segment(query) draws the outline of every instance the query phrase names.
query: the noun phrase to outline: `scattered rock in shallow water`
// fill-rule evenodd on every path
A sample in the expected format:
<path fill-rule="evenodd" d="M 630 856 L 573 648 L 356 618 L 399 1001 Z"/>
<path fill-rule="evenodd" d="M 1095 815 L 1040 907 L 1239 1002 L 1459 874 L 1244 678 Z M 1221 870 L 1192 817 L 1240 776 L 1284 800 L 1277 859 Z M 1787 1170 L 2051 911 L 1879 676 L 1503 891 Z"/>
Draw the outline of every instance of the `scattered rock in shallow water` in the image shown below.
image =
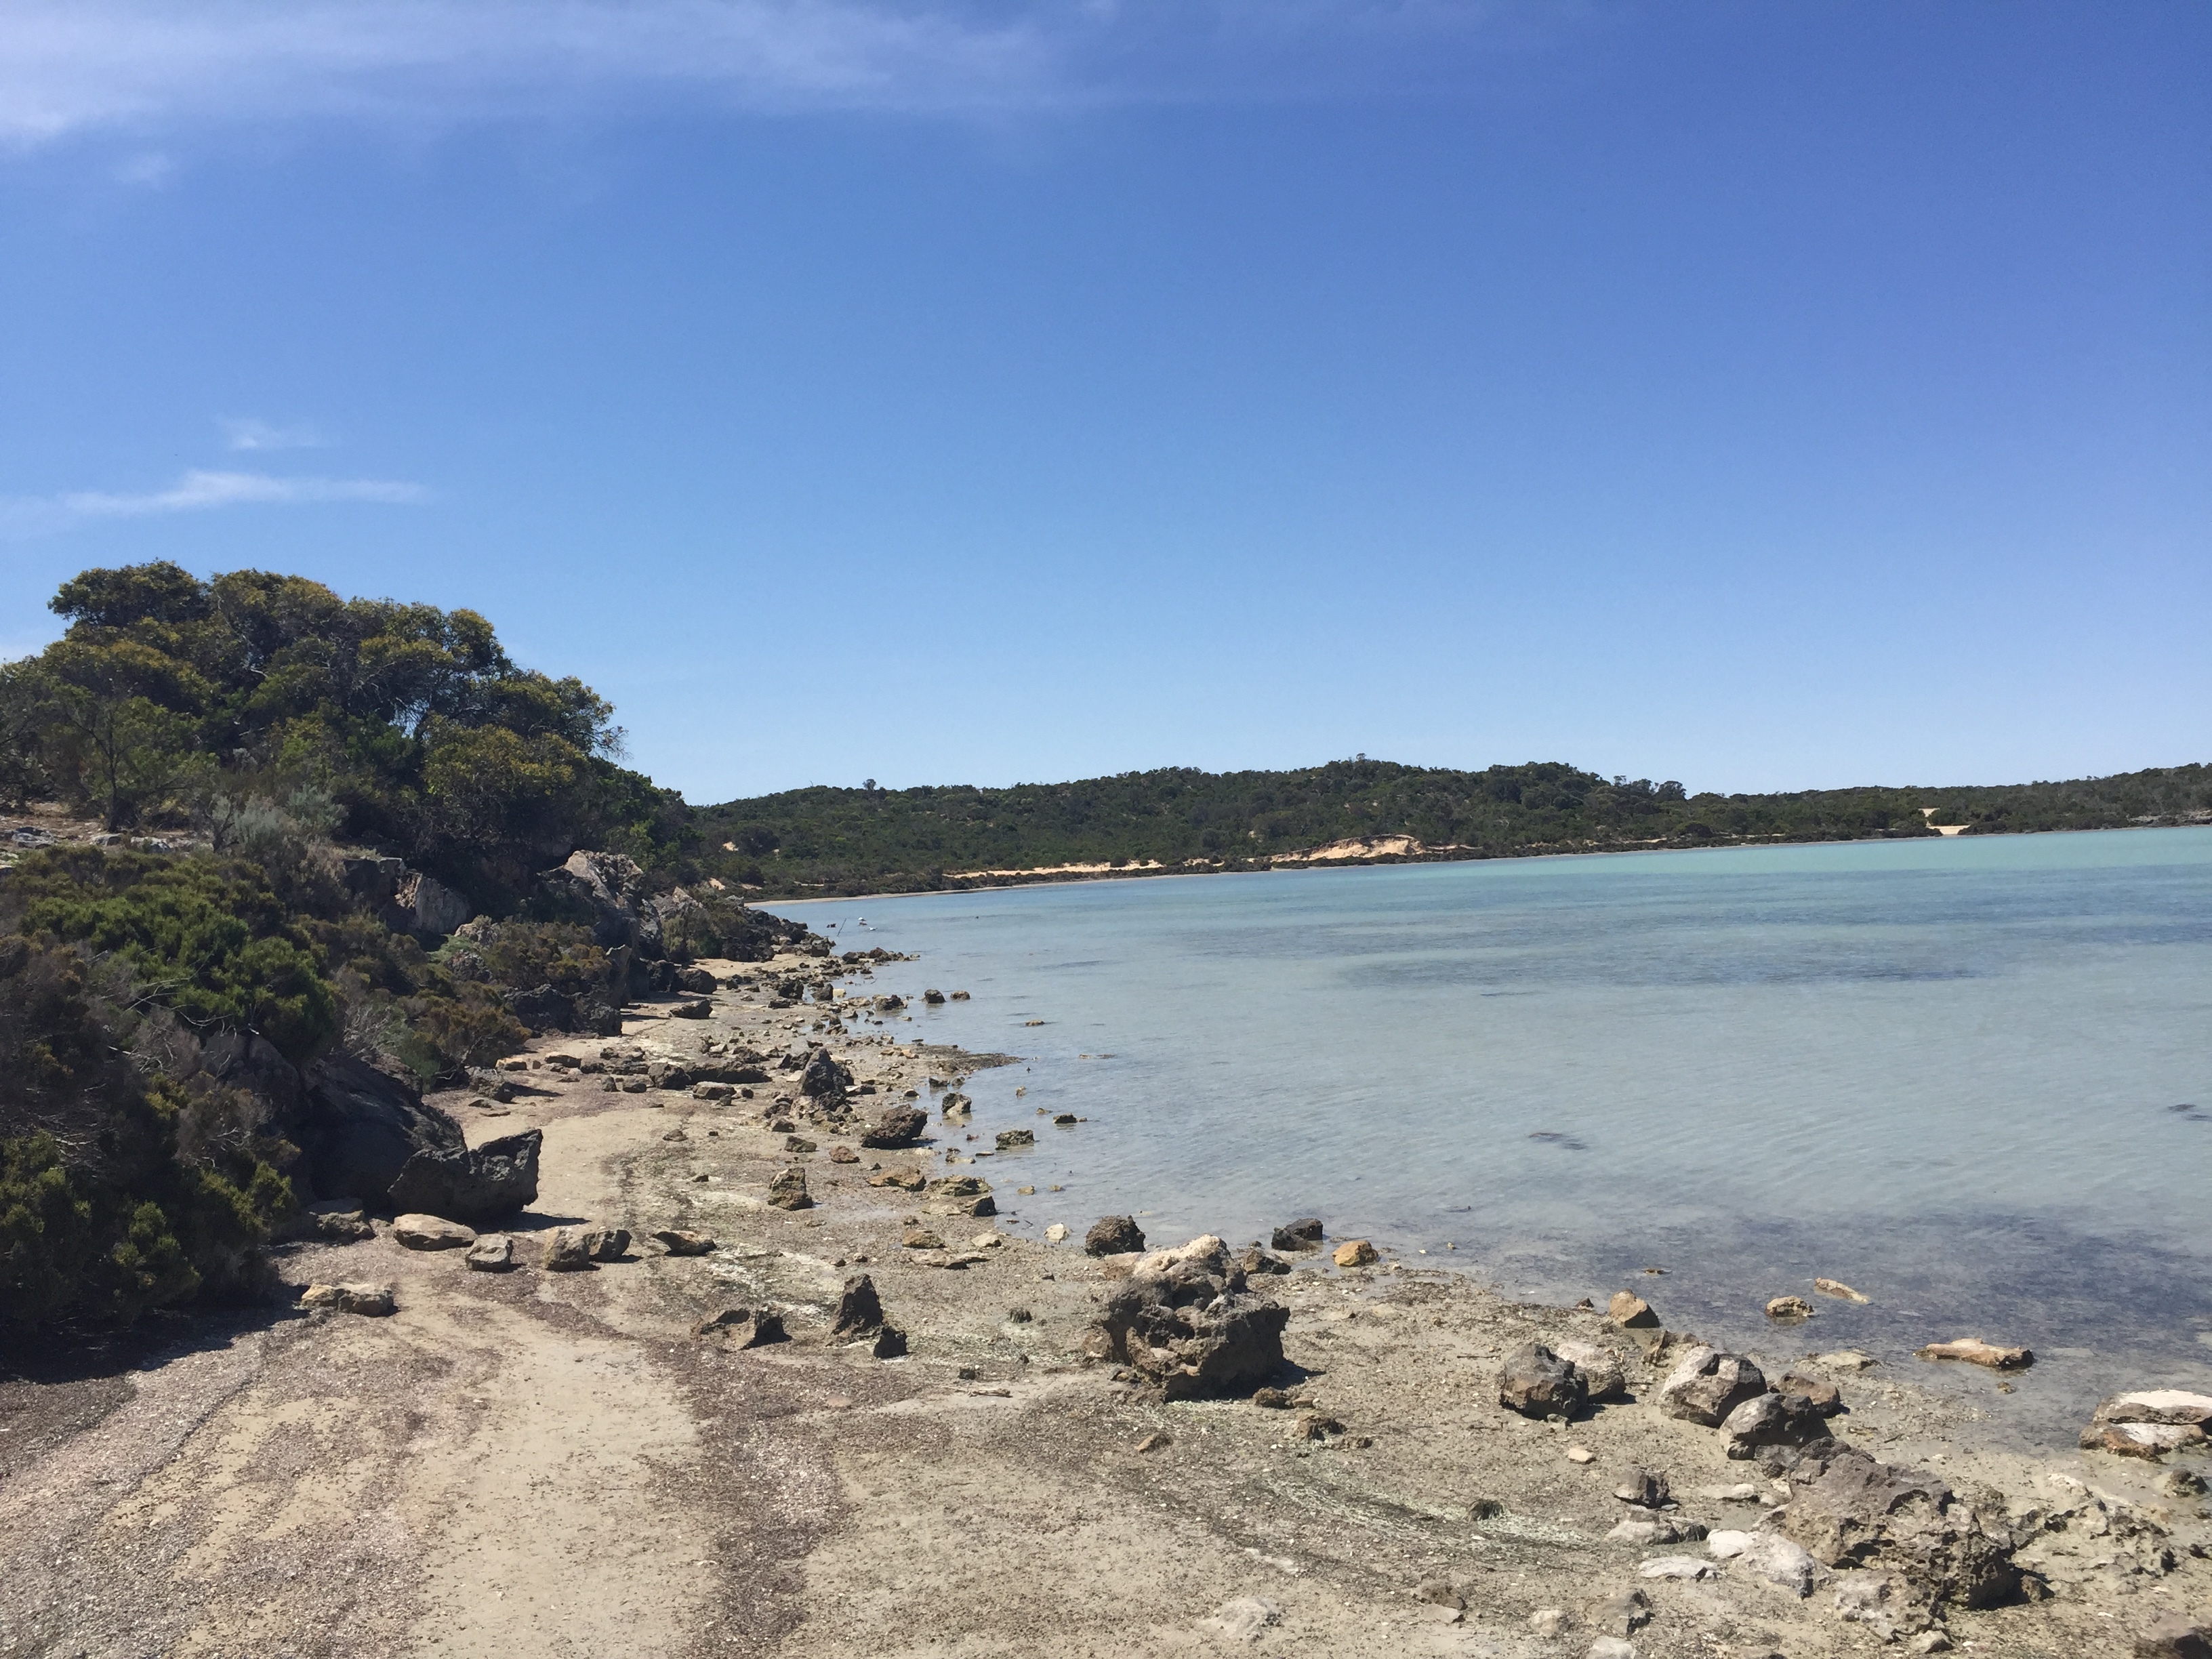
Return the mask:
<path fill-rule="evenodd" d="M 1862 1304 L 1870 1304 L 1871 1298 L 1838 1280 L 1825 1278 L 1816 1278 L 1814 1282 L 1815 1291 L 1824 1296 Z"/>
<path fill-rule="evenodd" d="M 392 1224 L 392 1236 L 404 1247 L 412 1250 L 432 1251 L 465 1248 L 476 1242 L 477 1235 L 471 1229 L 430 1214 L 410 1213 L 398 1216 Z"/>
<path fill-rule="evenodd" d="M 663 1229 L 652 1235 L 663 1247 L 671 1256 L 697 1256 L 708 1254 L 718 1249 L 718 1241 L 712 1236 L 704 1232 L 678 1229 Z"/>
<path fill-rule="evenodd" d="M 807 1188 L 805 1170 L 793 1166 L 779 1170 L 769 1183 L 765 1201 L 770 1206 L 793 1211 L 813 1207 L 814 1202 Z"/>
<path fill-rule="evenodd" d="M 1318 1218 L 1304 1218 L 1275 1229 L 1271 1240 L 1272 1247 L 1278 1251 L 1306 1252 L 1319 1249 L 1324 1234 L 1323 1223 Z"/>
<path fill-rule="evenodd" d="M 1002 1152 L 1018 1148 L 1035 1146 L 1035 1137 L 1033 1130 L 1023 1128 L 999 1131 L 994 1138 L 996 1149 Z"/>
<path fill-rule="evenodd" d="M 1845 1349 L 1814 1355 L 1814 1363 L 1832 1370 L 1861 1371 L 1875 1367 L 1879 1362 L 1873 1357 L 1860 1351 Z"/>
<path fill-rule="evenodd" d="M 1044 1237 L 1048 1243 L 1057 1243 L 1065 1241 L 1069 1236 L 1070 1231 L 1065 1224 L 1054 1223 L 1046 1228 Z"/>
<path fill-rule="evenodd" d="M 1638 1468 L 1630 1469 L 1613 1492 L 1613 1496 L 1621 1501 L 1644 1508 L 1656 1510 L 1668 1504 L 1671 1498 L 1668 1482 L 1662 1473 Z"/>
<path fill-rule="evenodd" d="M 1531 1341 L 1511 1352 L 1504 1361 L 1498 1379 L 1498 1400 L 1504 1407 L 1530 1418 L 1571 1419 L 1584 1404 L 1584 1382 L 1578 1370 L 1548 1347 Z"/>
<path fill-rule="evenodd" d="M 1371 1265 L 1378 1259 L 1376 1251 L 1370 1241 L 1358 1239 L 1346 1242 L 1335 1250 L 1332 1259 L 1339 1268 L 1352 1268 Z"/>
<path fill-rule="evenodd" d="M 1145 1236 L 1132 1216 L 1103 1217 L 1089 1230 L 1085 1244 L 1085 1253 L 1091 1256 L 1103 1256 L 1141 1252 L 1145 1248 Z"/>
<path fill-rule="evenodd" d="M 2022 1369 L 2033 1364 L 2033 1352 L 2026 1347 L 1992 1345 L 1979 1338 L 1962 1338 L 1950 1341 L 1927 1345 L 1916 1352 L 1923 1359 L 1962 1361 L 1996 1370 Z"/>
<path fill-rule="evenodd" d="M 1717 1428 L 1735 1407 L 1767 1391 L 1765 1379 L 1755 1364 L 1746 1357 L 1724 1353 L 1702 1343 L 1687 1350 L 1656 1393 L 1662 1411 L 1668 1416 Z"/>
<path fill-rule="evenodd" d="M 1815 1310 L 1810 1303 L 1801 1297 L 1792 1295 L 1775 1297 L 1765 1304 L 1765 1312 L 1769 1318 L 1785 1322 L 1801 1322 L 1814 1316 Z"/>
<path fill-rule="evenodd" d="M 390 1286 L 362 1284 L 311 1285 L 301 1296 L 301 1305 L 312 1309 L 327 1309 L 367 1316 L 385 1316 L 395 1312 L 396 1303 Z"/>
<path fill-rule="evenodd" d="M 509 1236 L 490 1233 L 478 1237 L 467 1251 L 465 1260 L 468 1267 L 475 1271 L 503 1272 L 512 1267 L 515 1261 L 514 1241 Z"/>
<path fill-rule="evenodd" d="M 693 1329 L 696 1337 L 717 1340 L 725 1346 L 740 1351 L 788 1340 L 781 1314 L 770 1309 L 739 1307 L 724 1310 L 700 1322 Z"/>

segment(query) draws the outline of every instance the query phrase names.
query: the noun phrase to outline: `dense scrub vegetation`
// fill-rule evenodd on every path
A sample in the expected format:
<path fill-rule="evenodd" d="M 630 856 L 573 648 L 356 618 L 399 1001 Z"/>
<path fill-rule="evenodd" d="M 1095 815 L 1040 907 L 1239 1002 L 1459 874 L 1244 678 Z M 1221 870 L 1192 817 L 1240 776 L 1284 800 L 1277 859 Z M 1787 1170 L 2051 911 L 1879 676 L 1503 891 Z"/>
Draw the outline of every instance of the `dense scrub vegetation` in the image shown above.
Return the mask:
<path fill-rule="evenodd" d="M 127 1320 L 152 1307 L 254 1291 L 264 1277 L 266 1239 L 301 1200 L 283 1116 L 319 1060 L 339 1049 L 402 1077 L 449 1079 L 516 1049 L 534 1025 L 592 1028 L 694 951 L 760 957 L 795 929 L 705 884 L 693 897 L 697 836 L 680 797 L 621 767 L 611 708 L 585 684 L 517 667 L 481 616 L 384 600 L 346 599 L 301 578 L 239 571 L 204 581 L 171 564 L 86 572 L 63 586 L 52 607 L 70 623 L 64 638 L 35 658 L 0 666 L 0 806 L 55 802 L 116 832 L 0 859 L 0 1327 Z M 406 868 L 454 890 L 465 926 L 418 929 L 373 876 Z M 541 875 L 581 847 L 606 854 L 623 887 L 614 938 L 603 903 Z"/>
<path fill-rule="evenodd" d="M 1081 864 L 1254 869 L 1272 859 L 1356 837 L 1408 836 L 1444 857 L 1485 857 L 1622 848 L 1930 836 L 1925 808 L 1937 823 L 1969 825 L 1971 832 L 2098 828 L 2202 818 L 2212 811 L 2212 767 L 2189 766 L 2074 782 L 1967 787 L 1872 787 L 1765 795 L 1688 793 L 1680 783 L 1603 777 L 1557 763 L 1494 767 L 1470 773 L 1358 759 L 1294 771 L 1211 774 L 1180 768 L 1055 785 L 924 787 L 898 791 L 817 787 L 702 808 L 694 819 L 729 875 L 774 894 L 855 893 L 957 884 L 961 872 Z"/>

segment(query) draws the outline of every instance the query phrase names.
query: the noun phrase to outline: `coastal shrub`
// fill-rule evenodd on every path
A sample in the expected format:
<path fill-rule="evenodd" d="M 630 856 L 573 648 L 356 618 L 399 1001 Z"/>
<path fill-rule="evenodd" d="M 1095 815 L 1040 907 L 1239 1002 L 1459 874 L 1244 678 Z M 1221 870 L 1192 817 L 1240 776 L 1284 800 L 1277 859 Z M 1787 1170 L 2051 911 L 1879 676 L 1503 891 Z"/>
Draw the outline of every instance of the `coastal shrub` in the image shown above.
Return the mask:
<path fill-rule="evenodd" d="M 257 1031 L 296 1064 L 313 1057 L 336 1033 L 336 1001 L 310 943 L 252 865 L 72 845 L 33 853 L 15 867 L 0 897 L 0 912 L 18 932 L 46 934 L 123 957 L 140 975 L 149 994 L 198 1030 L 222 1027 Z"/>
<path fill-rule="evenodd" d="M 276 1149 L 260 1133 L 258 1104 L 196 1073 L 197 1044 L 163 1015 L 149 1012 L 120 963 L 99 963 L 75 947 L 13 935 L 0 938 L 0 1326 L 26 1328 L 68 1321 L 127 1322 L 149 1308 L 253 1290 L 266 1273 L 262 1249 L 270 1224 L 293 1208 L 292 1189 L 261 1154 Z"/>

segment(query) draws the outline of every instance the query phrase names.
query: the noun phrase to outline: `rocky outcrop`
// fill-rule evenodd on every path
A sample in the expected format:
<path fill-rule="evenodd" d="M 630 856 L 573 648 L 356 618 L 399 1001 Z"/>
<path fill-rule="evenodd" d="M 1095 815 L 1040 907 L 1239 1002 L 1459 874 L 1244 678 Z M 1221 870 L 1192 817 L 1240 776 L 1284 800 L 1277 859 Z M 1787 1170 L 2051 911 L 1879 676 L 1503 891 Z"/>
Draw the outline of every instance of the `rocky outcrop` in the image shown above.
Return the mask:
<path fill-rule="evenodd" d="M 2203 1449 L 2212 1429 L 2212 1396 L 2172 1389 L 2125 1393 L 2111 1396 L 2100 1404 L 2079 1439 L 2081 1448 L 2156 1462 L 2170 1452 Z"/>
<path fill-rule="evenodd" d="M 476 1147 L 439 1147 L 417 1151 L 410 1156 L 387 1188 L 386 1201 L 394 1206 L 477 1225 L 495 1222 L 524 1208 L 537 1198 L 542 1131 L 532 1129 L 485 1142 Z"/>
<path fill-rule="evenodd" d="M 1507 1354 L 1497 1378 L 1499 1404 L 1523 1415 L 1539 1419 L 1571 1419 L 1584 1405 L 1585 1382 L 1575 1366 L 1546 1346 L 1531 1341 Z"/>
<path fill-rule="evenodd" d="M 340 866 L 340 877 L 350 895 L 392 931 L 410 933 L 427 942 L 449 935 L 468 922 L 474 910 L 465 897 L 427 874 L 410 869 L 401 859 L 371 855 L 345 859 Z"/>
<path fill-rule="evenodd" d="M 847 1279 L 834 1313 L 832 1337 L 863 1336 L 878 1330 L 884 1325 L 884 1310 L 871 1276 L 864 1273 Z"/>
<path fill-rule="evenodd" d="M 288 1127 L 290 1138 L 306 1154 L 310 1181 L 318 1197 L 351 1198 L 372 1206 L 385 1205 L 393 1182 L 418 1152 L 460 1152 L 465 1144 L 459 1125 L 446 1113 L 424 1104 L 414 1087 L 358 1060 L 337 1054 L 320 1061 L 307 1073 L 301 1103 Z"/>
<path fill-rule="evenodd" d="M 644 890 L 641 870 L 635 862 L 623 854 L 577 850 L 557 869 L 544 872 L 539 880 L 547 892 L 590 914 L 594 943 L 607 951 L 629 950 L 643 959 L 658 959 L 664 955 L 660 920 Z"/>
<path fill-rule="evenodd" d="M 1290 1314 L 1281 1304 L 1249 1292 L 1245 1279 L 1219 1238 L 1206 1235 L 1182 1247 L 1147 1255 L 1110 1297 L 1086 1338 L 1086 1349 L 1099 1358 L 1121 1360 L 1166 1400 L 1246 1392 L 1278 1370 L 1284 1362 L 1280 1339 Z"/>
<path fill-rule="evenodd" d="M 2001 1521 L 1987 1522 L 1947 1483 L 1925 1471 L 1893 1468 L 1850 1448 L 1834 1447 L 1823 1456 L 1807 1456 L 1790 1474 L 1794 1493 L 1780 1516 L 1782 1530 L 1825 1566 L 1879 1570 L 1903 1578 L 1929 1603 L 1984 1608 L 2009 1601 L 2019 1590 L 2021 1574 L 2012 1561 L 2014 1538 Z"/>
<path fill-rule="evenodd" d="M 1087 1255 L 1103 1256 L 1143 1251 L 1146 1243 L 1145 1237 L 1132 1216 L 1103 1217 L 1092 1225 L 1085 1237 L 1085 1249 Z"/>
<path fill-rule="evenodd" d="M 1656 1392 L 1659 1403 L 1665 1415 L 1717 1428 L 1737 1406 L 1768 1391 L 1765 1378 L 1757 1365 L 1747 1357 L 1723 1352 L 1699 1343 L 1686 1352 Z"/>

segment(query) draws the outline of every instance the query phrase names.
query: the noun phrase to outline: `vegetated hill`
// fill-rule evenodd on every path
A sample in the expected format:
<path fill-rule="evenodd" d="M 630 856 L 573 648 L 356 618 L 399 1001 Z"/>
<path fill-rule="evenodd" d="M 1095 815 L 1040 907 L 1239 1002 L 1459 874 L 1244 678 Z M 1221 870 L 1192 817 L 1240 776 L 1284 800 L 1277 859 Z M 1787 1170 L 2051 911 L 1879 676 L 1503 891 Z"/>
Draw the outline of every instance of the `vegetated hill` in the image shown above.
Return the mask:
<path fill-rule="evenodd" d="M 1467 772 L 1359 759 L 1292 771 L 1216 774 L 1177 768 L 1064 783 L 989 789 L 959 785 L 891 790 L 817 787 L 696 809 L 702 866 L 775 896 L 847 895 L 1003 883 L 1006 872 L 1050 872 L 1061 866 L 1107 866 L 1082 874 L 1134 874 L 1170 870 L 1261 868 L 1357 838 L 1410 837 L 1418 848 L 1344 848 L 1341 856 L 1378 861 L 1491 857 L 1626 848 L 1934 836 L 1929 822 L 1990 833 L 2212 821 L 2212 769 L 2199 764 L 2082 781 L 1989 787 L 1875 787 L 1766 795 L 1687 793 L 1679 782 L 1609 778 L 1553 762 Z"/>

